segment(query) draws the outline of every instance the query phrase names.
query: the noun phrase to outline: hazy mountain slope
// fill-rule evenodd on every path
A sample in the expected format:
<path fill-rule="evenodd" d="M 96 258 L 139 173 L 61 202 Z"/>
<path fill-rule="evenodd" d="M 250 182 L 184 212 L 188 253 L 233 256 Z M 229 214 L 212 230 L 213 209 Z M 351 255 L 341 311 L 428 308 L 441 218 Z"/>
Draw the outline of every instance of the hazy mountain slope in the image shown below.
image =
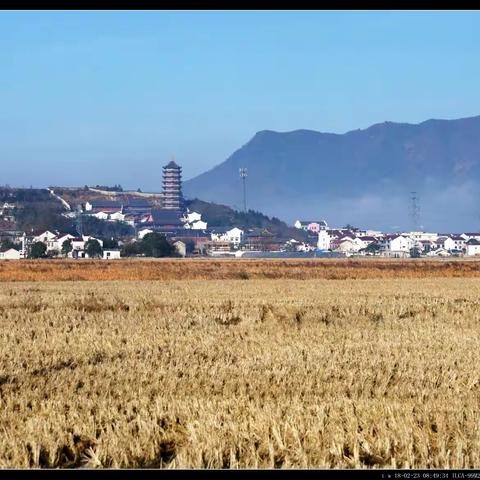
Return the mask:
<path fill-rule="evenodd" d="M 409 228 L 409 192 L 416 189 L 421 199 L 421 223 L 427 228 L 460 230 L 464 228 L 478 228 L 479 224 L 480 172 L 480 116 L 456 120 L 429 120 L 417 125 L 387 122 L 340 135 L 304 130 L 282 133 L 267 131 L 258 132 L 248 143 L 234 153 L 224 163 L 184 183 L 184 195 L 241 207 L 242 203 L 242 191 L 238 171 L 240 167 L 248 167 L 247 192 L 247 206 L 290 221 L 298 217 L 323 217 L 335 224 L 350 222 L 378 228 Z"/>

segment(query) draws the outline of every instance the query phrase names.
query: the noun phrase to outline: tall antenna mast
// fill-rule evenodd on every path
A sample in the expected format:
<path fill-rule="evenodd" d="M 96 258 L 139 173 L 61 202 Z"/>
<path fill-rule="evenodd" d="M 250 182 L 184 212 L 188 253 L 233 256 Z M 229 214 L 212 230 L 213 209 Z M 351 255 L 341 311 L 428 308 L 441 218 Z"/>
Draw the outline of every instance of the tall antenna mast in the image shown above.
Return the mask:
<path fill-rule="evenodd" d="M 75 225 L 77 233 L 79 236 L 83 236 L 83 226 L 82 211 L 80 206 L 75 213 Z"/>
<path fill-rule="evenodd" d="M 419 225 L 420 217 L 420 201 L 417 192 L 411 192 L 410 201 L 410 215 L 412 222 L 412 224 L 414 231 L 419 231 L 420 227 Z"/>
<path fill-rule="evenodd" d="M 247 168 L 240 168 L 239 170 L 240 178 L 242 179 L 243 185 L 243 204 L 245 214 L 247 212 L 246 201 L 246 182 L 247 172 Z"/>

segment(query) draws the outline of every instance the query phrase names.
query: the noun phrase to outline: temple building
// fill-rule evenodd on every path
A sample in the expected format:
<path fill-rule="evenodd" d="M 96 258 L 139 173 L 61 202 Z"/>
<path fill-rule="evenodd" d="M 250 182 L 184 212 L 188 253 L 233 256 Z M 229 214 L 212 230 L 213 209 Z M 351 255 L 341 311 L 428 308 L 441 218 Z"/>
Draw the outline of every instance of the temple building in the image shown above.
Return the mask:
<path fill-rule="evenodd" d="M 181 210 L 183 206 L 182 188 L 181 173 L 183 169 L 172 160 L 167 165 L 163 167 L 163 203 L 162 207 L 165 209 L 174 210 Z"/>

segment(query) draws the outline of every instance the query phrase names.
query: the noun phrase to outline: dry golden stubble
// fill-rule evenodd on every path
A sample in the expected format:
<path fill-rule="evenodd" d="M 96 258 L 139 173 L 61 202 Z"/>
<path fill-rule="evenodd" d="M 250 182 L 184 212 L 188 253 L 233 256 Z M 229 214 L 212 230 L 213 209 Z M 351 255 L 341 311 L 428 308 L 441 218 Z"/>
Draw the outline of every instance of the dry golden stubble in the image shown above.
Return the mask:
<path fill-rule="evenodd" d="M 480 379 L 475 367 L 479 360 L 480 282 L 474 278 L 359 280 L 185 280 L 181 281 L 4 283 L 0 292 L 0 429 L 0 467 L 35 467 L 288 468 L 478 468 L 480 448 L 478 405 Z"/>

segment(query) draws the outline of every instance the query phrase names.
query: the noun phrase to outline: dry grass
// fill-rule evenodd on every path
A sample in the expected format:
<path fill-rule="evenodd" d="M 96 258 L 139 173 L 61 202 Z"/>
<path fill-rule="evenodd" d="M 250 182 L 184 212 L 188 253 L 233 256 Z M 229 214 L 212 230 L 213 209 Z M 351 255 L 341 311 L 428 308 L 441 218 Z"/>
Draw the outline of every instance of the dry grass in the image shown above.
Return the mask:
<path fill-rule="evenodd" d="M 98 260 L 50 260 L 0 261 L 0 282 L 9 281 L 79 281 L 137 280 L 222 279 L 352 279 L 387 278 L 434 278 L 457 277 L 480 277 L 480 261 L 473 259 L 435 259 L 409 260 L 373 258 L 365 259 L 270 259 L 266 260 L 250 259 L 126 259 L 110 261 Z"/>
<path fill-rule="evenodd" d="M 480 464 L 480 427 L 478 405 L 480 390 L 480 282 L 476 279 L 447 279 L 333 280 L 230 280 L 151 282 L 121 282 L 3 283 L 0 292 L 0 467 L 100 467 L 235 468 L 239 467 L 402 468 L 478 468 Z"/>

